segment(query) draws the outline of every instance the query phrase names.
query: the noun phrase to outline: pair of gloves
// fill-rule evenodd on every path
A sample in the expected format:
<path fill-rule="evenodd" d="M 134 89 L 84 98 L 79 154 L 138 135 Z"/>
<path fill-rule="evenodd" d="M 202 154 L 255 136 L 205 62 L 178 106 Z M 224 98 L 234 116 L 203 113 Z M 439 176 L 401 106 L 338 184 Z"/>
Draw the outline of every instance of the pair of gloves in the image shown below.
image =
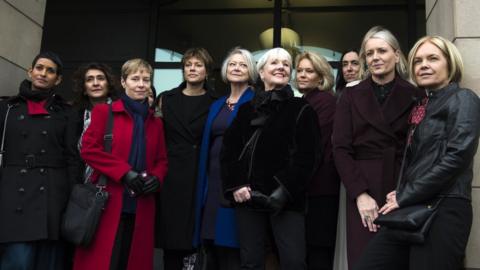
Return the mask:
<path fill-rule="evenodd" d="M 160 183 L 157 177 L 150 175 L 144 174 L 140 174 L 134 171 L 128 171 L 122 178 L 123 183 L 128 189 L 130 193 L 133 197 L 137 197 L 137 196 L 149 194 L 157 192 L 160 188 Z"/>
<path fill-rule="evenodd" d="M 260 192 L 255 190 L 251 191 L 251 198 L 249 204 L 255 208 L 266 209 L 270 210 L 274 214 L 272 215 L 276 215 L 281 212 L 288 201 L 289 197 L 288 193 L 284 187 L 279 186 L 268 196 Z"/>

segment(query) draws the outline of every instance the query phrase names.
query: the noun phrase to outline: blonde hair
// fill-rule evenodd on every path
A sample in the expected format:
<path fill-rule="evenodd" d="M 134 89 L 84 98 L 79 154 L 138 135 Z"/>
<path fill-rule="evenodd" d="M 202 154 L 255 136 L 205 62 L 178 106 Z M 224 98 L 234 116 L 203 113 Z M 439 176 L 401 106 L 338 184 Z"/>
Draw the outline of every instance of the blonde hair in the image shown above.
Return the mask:
<path fill-rule="evenodd" d="M 449 82 L 455 82 L 459 83 L 462 78 L 464 70 L 464 66 L 462 58 L 460 53 L 454 44 L 448 40 L 440 36 L 424 36 L 418 40 L 412 48 L 409 53 L 408 60 L 408 69 L 411 75 L 411 78 L 414 83 L 417 84 L 414 68 L 414 59 L 417 52 L 420 46 L 428 42 L 434 45 L 440 50 L 447 61 L 448 73 L 448 78 Z"/>
<path fill-rule="evenodd" d="M 255 63 L 252 55 L 248 50 L 240 48 L 241 47 L 235 47 L 229 52 L 222 65 L 221 71 L 221 75 L 224 82 L 228 84 L 227 75 L 227 67 L 230 60 L 234 55 L 241 55 L 244 59 L 247 66 L 248 73 L 249 77 L 248 80 L 249 84 L 254 84 L 258 76 L 258 74 L 255 68 Z"/>
<path fill-rule="evenodd" d="M 306 51 L 296 56 L 295 65 L 296 70 L 300 62 L 304 59 L 310 60 L 315 71 L 321 79 L 321 83 L 319 89 L 321 91 L 331 91 L 333 87 L 334 83 L 334 78 L 332 73 L 332 69 L 328 62 L 324 57 L 312 52 Z M 299 87 L 295 79 L 295 84 L 297 88 Z"/>
<path fill-rule="evenodd" d="M 123 80 L 126 80 L 128 76 L 129 75 L 143 69 L 143 70 L 147 71 L 150 75 L 151 78 L 153 74 L 153 70 L 151 66 L 146 60 L 139 58 L 134 58 L 136 59 L 131 59 L 125 62 L 122 67 L 121 70 L 121 76 Z"/>
<path fill-rule="evenodd" d="M 388 30 L 381 26 L 374 26 L 366 33 L 364 37 L 361 45 L 360 54 L 360 61 L 363 67 L 366 63 L 365 48 L 367 41 L 373 38 L 378 38 L 383 40 L 390 45 L 395 52 L 398 52 L 399 58 L 399 62 L 395 66 L 396 73 L 400 75 L 404 79 L 408 78 L 407 66 L 407 62 L 405 57 L 403 53 L 400 48 L 400 44 L 393 34 Z M 369 75 L 368 71 L 365 76 Z"/>

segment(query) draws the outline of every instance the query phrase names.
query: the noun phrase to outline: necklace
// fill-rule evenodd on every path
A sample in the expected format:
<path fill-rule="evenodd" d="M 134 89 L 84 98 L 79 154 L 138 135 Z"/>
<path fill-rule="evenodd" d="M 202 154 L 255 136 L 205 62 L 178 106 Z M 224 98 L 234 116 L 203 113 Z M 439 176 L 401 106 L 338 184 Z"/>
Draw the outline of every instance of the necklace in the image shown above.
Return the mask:
<path fill-rule="evenodd" d="M 229 110 L 232 111 L 233 111 L 235 106 L 237 103 L 238 102 L 230 102 L 230 101 L 228 98 L 226 101 L 226 104 Z"/>

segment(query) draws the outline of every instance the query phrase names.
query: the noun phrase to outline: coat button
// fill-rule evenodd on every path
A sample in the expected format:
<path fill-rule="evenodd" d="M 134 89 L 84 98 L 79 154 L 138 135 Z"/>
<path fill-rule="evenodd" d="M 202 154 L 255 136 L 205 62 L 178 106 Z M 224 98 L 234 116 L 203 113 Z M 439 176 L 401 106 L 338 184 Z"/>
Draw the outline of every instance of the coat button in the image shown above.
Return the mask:
<path fill-rule="evenodd" d="M 22 213 L 23 212 L 23 208 L 20 206 L 19 206 L 14 210 L 18 213 Z"/>
<path fill-rule="evenodd" d="M 26 174 L 27 173 L 27 169 L 26 168 L 22 168 L 20 171 L 21 174 Z"/>
<path fill-rule="evenodd" d="M 40 192 L 44 192 L 45 190 L 45 188 L 46 187 L 42 186 L 39 188 Z"/>
<path fill-rule="evenodd" d="M 17 119 L 20 120 L 24 120 L 25 118 L 26 117 L 22 114 L 18 116 Z"/>
<path fill-rule="evenodd" d="M 40 152 L 41 154 L 45 154 L 46 152 L 46 150 L 45 149 L 41 149 Z"/>
<path fill-rule="evenodd" d="M 193 149 L 197 149 L 197 145 L 193 145 L 193 147 L 192 145 Z"/>
<path fill-rule="evenodd" d="M 24 193 L 25 191 L 26 190 L 22 187 L 21 186 L 18 190 L 19 193 Z"/>
<path fill-rule="evenodd" d="M 46 130 L 44 130 L 40 133 L 43 135 L 47 135 L 48 134 Z"/>
<path fill-rule="evenodd" d="M 46 170 L 45 168 L 40 168 L 39 170 L 41 174 L 45 174 Z"/>
<path fill-rule="evenodd" d="M 27 133 L 28 134 L 26 131 L 22 131 L 21 134 L 23 137 L 27 137 Z"/>

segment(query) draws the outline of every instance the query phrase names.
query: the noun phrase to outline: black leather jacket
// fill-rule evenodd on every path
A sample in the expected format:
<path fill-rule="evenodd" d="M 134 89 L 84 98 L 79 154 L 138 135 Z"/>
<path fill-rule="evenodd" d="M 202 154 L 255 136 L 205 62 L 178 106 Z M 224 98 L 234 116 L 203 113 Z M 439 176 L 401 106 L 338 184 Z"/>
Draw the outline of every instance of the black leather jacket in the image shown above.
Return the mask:
<path fill-rule="evenodd" d="M 477 149 L 480 130 L 480 99 L 475 93 L 468 89 L 461 88 L 454 82 L 442 89 L 430 92 L 425 117 L 416 129 L 411 146 L 407 150 L 406 163 L 401 184 L 398 189 L 396 197 L 399 206 L 403 207 L 429 201 L 437 197 L 453 197 L 471 200 L 471 188 L 473 176 L 473 159 Z"/>

